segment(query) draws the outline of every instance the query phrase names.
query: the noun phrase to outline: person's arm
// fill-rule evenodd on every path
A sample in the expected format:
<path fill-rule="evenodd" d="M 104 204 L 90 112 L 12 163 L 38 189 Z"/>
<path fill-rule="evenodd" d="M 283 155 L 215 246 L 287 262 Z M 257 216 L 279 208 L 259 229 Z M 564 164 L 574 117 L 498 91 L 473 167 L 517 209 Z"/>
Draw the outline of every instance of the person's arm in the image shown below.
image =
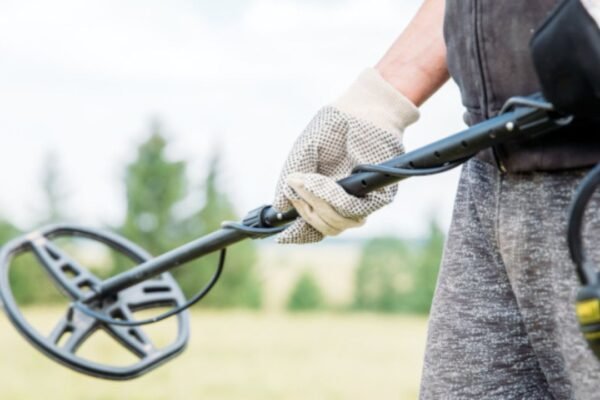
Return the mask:
<path fill-rule="evenodd" d="M 444 0 L 426 0 L 414 18 L 376 67 L 365 70 L 343 95 L 330 105 L 321 109 L 295 143 L 282 170 L 273 205 L 278 210 L 283 212 L 295 207 L 301 217 L 276 237 L 279 243 L 303 243 L 319 241 L 325 236 L 336 235 L 348 228 L 360 226 L 369 214 L 391 202 L 396 192 L 396 186 L 385 187 L 360 198 L 348 195 L 336 181 L 348 175 L 356 165 L 382 162 L 403 152 L 402 137 L 404 129 L 416 121 L 419 116 L 417 107 L 435 92 L 448 78 L 446 63 L 446 52 L 443 35 Z"/>
<path fill-rule="evenodd" d="M 419 106 L 441 87 L 449 78 L 446 61 L 446 48 L 443 36 L 443 22 L 445 7 L 445 0 L 426 0 L 410 23 L 375 67 L 386 81 L 415 104 Z"/>

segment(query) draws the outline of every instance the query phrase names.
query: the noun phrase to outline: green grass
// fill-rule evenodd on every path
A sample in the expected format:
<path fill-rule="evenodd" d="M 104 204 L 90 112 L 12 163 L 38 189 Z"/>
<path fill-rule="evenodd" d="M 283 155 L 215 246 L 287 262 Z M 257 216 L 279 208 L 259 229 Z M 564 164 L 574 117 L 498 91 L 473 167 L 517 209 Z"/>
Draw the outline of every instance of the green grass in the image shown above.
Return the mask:
<path fill-rule="evenodd" d="M 127 382 L 110 382 L 87 377 L 71 371 L 46 358 L 27 344 L 16 332 L 5 318 L 0 319 L 0 399 L 85 400 L 125 399 L 129 400 L 178 399 L 261 399 L 415 399 L 417 395 L 425 338 L 426 322 L 425 318 L 368 314 L 304 314 L 300 315 L 242 312 L 195 311 L 193 315 L 191 339 L 186 351 L 176 359 L 143 377 Z M 81 351 L 88 355 L 124 362 L 128 358 L 117 353 L 104 341 L 98 340 Z M 46 330 L 50 328 L 60 309 L 36 309 L 28 310 L 28 316 Z M 153 329 L 153 336 L 165 341 L 166 327 Z"/>

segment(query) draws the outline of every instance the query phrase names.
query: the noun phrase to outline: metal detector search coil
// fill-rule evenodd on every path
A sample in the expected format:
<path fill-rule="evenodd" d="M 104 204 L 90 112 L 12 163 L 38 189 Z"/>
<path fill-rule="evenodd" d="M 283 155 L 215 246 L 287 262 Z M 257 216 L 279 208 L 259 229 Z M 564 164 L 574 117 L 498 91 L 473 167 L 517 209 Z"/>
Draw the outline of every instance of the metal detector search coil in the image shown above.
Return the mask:
<path fill-rule="evenodd" d="M 575 263 L 578 278 L 581 286 L 577 294 L 575 309 L 580 328 L 588 344 L 596 356 L 600 359 L 600 271 L 595 263 L 585 252 L 583 237 L 583 222 L 587 206 L 600 184 L 600 163 L 588 173 L 577 188 L 570 207 L 568 230 L 568 242 L 571 259 Z"/>
<path fill-rule="evenodd" d="M 221 229 L 154 258 L 138 246 L 123 238 L 107 232 L 68 225 L 48 227 L 10 242 L 0 249 L 0 296 L 9 319 L 22 335 L 41 352 L 68 367 L 83 373 L 106 379 L 129 379 L 143 374 L 173 358 L 183 350 L 189 337 L 189 317 L 186 309 L 204 297 L 214 286 L 222 271 L 227 247 L 242 240 L 269 237 L 281 231 L 299 215 L 294 209 L 282 213 L 270 206 L 263 206 L 251 211 L 241 223 L 225 222 Z M 416 150 L 404 154 L 377 165 L 358 165 L 351 175 L 337 182 L 347 193 L 358 197 L 406 178 L 440 173 L 458 166 L 483 149 L 512 140 L 528 138 L 556 130 L 570 123 L 572 118 L 560 115 L 553 111 L 552 106 L 538 96 L 510 99 L 500 115 Z M 24 317 L 13 296 L 9 276 L 11 260 L 22 252 L 32 252 L 54 283 L 70 300 L 71 304 L 50 335 L 44 336 L 34 329 Z M 54 245 L 52 240 L 62 236 L 78 236 L 101 242 L 135 262 L 138 266 L 105 280 L 101 280 Z M 186 301 L 177 283 L 167 272 L 187 262 L 217 251 L 222 253 L 217 268 L 210 282 L 191 300 Z M 124 367 L 101 364 L 80 357 L 77 352 L 83 343 L 98 329 L 106 331 L 120 344 L 138 357 L 137 363 Z M 176 339 L 165 348 L 156 349 L 140 325 L 154 322 L 172 315 L 177 315 L 178 331 Z M 141 309 L 169 305 L 173 310 L 154 318 L 140 321 L 133 318 L 133 312 Z M 67 341 L 61 341 L 64 335 L 68 335 Z"/>
<path fill-rule="evenodd" d="M 101 242 L 137 263 L 142 263 L 152 258 L 143 249 L 121 237 L 102 231 L 67 225 L 59 225 L 40 230 L 12 241 L 0 250 L 0 294 L 6 313 L 17 330 L 35 347 L 49 357 L 77 371 L 97 377 L 119 380 L 134 378 L 167 361 L 181 352 L 186 346 L 189 336 L 189 315 L 184 312 L 177 315 L 177 336 L 171 344 L 161 349 L 157 349 L 141 327 L 127 327 L 105 324 L 71 307 L 66 310 L 64 316 L 58 321 L 49 336 L 42 335 L 25 319 L 14 298 L 9 281 L 11 260 L 20 253 L 32 252 L 60 290 L 74 303 L 89 298 L 89 291 L 101 285 L 101 280 L 55 245 L 52 240 L 60 237 L 77 236 Z M 154 307 L 179 306 L 185 302 L 184 296 L 173 278 L 166 272 L 153 279 L 147 280 L 93 303 L 93 308 L 104 314 L 123 321 L 134 321 L 133 312 Z M 139 359 L 134 364 L 123 367 L 99 364 L 79 356 L 77 352 L 86 340 L 100 328 Z"/>

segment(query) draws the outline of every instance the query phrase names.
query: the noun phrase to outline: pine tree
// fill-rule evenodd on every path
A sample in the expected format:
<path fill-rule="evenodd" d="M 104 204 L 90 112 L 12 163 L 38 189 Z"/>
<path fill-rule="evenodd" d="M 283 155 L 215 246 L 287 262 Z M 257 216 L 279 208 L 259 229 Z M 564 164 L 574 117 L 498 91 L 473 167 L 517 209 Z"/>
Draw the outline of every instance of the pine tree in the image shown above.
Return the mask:
<path fill-rule="evenodd" d="M 187 195 L 187 186 L 185 174 L 185 163 L 181 161 L 171 161 L 167 159 L 166 154 L 167 143 L 161 132 L 160 123 L 154 122 L 151 128 L 151 135 L 138 149 L 136 159 L 127 167 L 125 176 L 126 194 L 126 214 L 125 221 L 120 231 L 123 235 L 155 255 L 166 251 L 182 243 L 186 238 L 179 228 L 179 221 L 174 216 L 174 207 Z"/>
<path fill-rule="evenodd" d="M 162 253 L 220 228 L 221 221 L 237 219 L 232 205 L 226 194 L 219 189 L 218 179 L 219 161 L 216 153 L 209 166 L 203 189 L 203 203 L 199 199 L 197 208 L 192 207 L 185 217 L 176 212 L 178 206 L 189 197 L 185 162 L 168 160 L 166 155 L 167 141 L 162 135 L 158 124 L 154 122 L 150 137 L 139 147 L 136 159 L 127 167 L 125 178 L 127 198 L 127 214 L 120 231 L 123 235 L 141 246 L 155 255 Z M 251 241 L 232 246 L 228 253 L 226 269 L 217 285 L 202 303 L 214 306 L 243 306 L 258 307 L 260 303 L 260 287 L 253 267 L 255 262 L 255 250 Z M 216 266 L 219 254 L 212 254 L 172 270 L 173 275 L 177 278 L 185 294 L 189 297 L 205 285 Z M 113 273 L 122 271 L 126 268 L 124 263 L 117 261 Z"/>
<path fill-rule="evenodd" d="M 10 279 L 13 292 L 17 301 L 24 304 L 30 304 L 34 303 L 43 304 L 60 301 L 64 301 L 64 296 L 59 292 L 38 260 L 30 253 L 24 253 L 14 259 L 11 265 Z M 67 218 L 65 202 L 67 195 L 63 182 L 57 155 L 53 152 L 48 152 L 44 159 L 40 176 L 40 183 L 42 191 L 41 202 L 42 206 L 36 225 L 45 225 L 60 222 Z M 1 220 L 0 225 L 0 240 L 8 239 L 19 234 L 18 229 L 7 220 Z"/>
<path fill-rule="evenodd" d="M 414 311 L 421 313 L 428 313 L 431 307 L 431 303 L 434 293 L 440 266 L 442 259 L 443 249 L 445 241 L 445 237 L 444 233 L 436 222 L 432 221 L 430 225 L 429 233 L 426 241 L 423 247 L 418 253 L 418 257 L 415 263 L 415 286 L 417 289 L 412 298 Z"/>
<path fill-rule="evenodd" d="M 323 294 L 317 281 L 312 274 L 307 271 L 300 275 L 293 288 L 287 303 L 287 309 L 291 311 L 312 311 L 317 310 L 323 307 L 325 302 Z"/>
<path fill-rule="evenodd" d="M 365 244 L 360 262 L 355 274 L 355 308 L 378 311 L 393 312 L 427 313 L 430 308 L 442 254 L 444 236 L 438 225 L 432 222 L 430 226 L 430 232 L 423 243 L 411 243 L 395 238 L 376 238 L 369 241 Z"/>
<path fill-rule="evenodd" d="M 65 202 L 67 195 L 61 176 L 59 162 L 57 154 L 53 152 L 48 152 L 45 157 L 41 175 L 41 184 L 43 196 L 42 198 L 44 210 L 42 217 L 40 219 L 40 225 L 60 222 L 67 218 Z"/>
<path fill-rule="evenodd" d="M 240 306 L 258 308 L 261 304 L 261 290 L 258 277 L 255 270 L 256 254 L 255 247 L 251 241 L 243 241 L 228 248 L 226 266 L 219 283 L 203 303 L 210 306 L 225 307 Z M 203 193 L 204 203 L 201 209 L 187 221 L 188 232 L 196 238 L 219 229 L 223 221 L 238 219 L 231 203 L 227 195 L 219 189 L 218 179 L 220 167 L 219 155 L 215 152 L 209 164 L 207 176 L 203 186 Z M 175 273 L 186 293 L 190 294 L 198 290 L 213 272 L 218 262 L 218 253 L 194 262 L 189 266 L 176 271 Z"/>

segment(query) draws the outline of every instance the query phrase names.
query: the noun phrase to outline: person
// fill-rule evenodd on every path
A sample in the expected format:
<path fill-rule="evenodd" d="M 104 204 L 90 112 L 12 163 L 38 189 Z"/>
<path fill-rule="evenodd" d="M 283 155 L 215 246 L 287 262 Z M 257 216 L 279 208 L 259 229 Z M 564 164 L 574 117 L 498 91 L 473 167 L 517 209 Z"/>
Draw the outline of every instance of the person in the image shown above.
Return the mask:
<path fill-rule="evenodd" d="M 558 111 L 593 120 L 596 124 L 600 119 L 600 79 L 600 0 L 567 1 L 561 3 L 537 30 L 531 42 L 532 56 L 543 94 L 554 106 Z"/>
<path fill-rule="evenodd" d="M 578 328 L 573 306 L 577 285 L 574 266 L 569 258 L 566 239 L 567 208 L 575 188 L 589 167 L 600 161 L 600 144 L 596 130 L 583 117 L 566 129 L 537 138 L 508 143 L 480 152 L 463 166 L 431 313 L 420 393 L 422 399 L 600 399 L 600 362 L 593 356 Z M 507 1 L 479 0 L 426 0 L 407 27 L 375 67 L 366 69 L 340 98 L 320 110 L 296 141 L 284 165 L 272 205 L 282 212 L 293 207 L 302 216 L 276 238 L 281 243 L 310 243 L 361 225 L 369 214 L 393 201 L 398 187 L 386 187 L 359 199 L 346 193 L 335 181 L 349 174 L 355 165 L 380 162 L 402 152 L 403 131 L 419 118 L 418 107 L 451 77 L 459 85 L 467 124 L 471 125 L 497 115 L 507 98 L 541 91 L 532 56 L 550 42 L 541 37 L 535 51 L 530 51 L 529 45 L 536 28 L 559 4 L 558 0 Z M 586 23 L 598 31 L 598 0 L 577 0 Z M 600 237 L 600 197 L 591 203 L 586 237 Z M 553 81 L 551 68 L 543 69 L 544 61 L 536 65 L 547 83 Z M 572 55 L 568 53 L 550 56 L 556 66 Z M 562 99 L 558 96 L 569 111 L 574 99 Z M 587 114 L 598 115 L 598 108 L 588 108 Z M 593 249 L 593 257 L 600 258 L 600 249 Z M 542 51 L 548 61 L 551 50 Z"/>

